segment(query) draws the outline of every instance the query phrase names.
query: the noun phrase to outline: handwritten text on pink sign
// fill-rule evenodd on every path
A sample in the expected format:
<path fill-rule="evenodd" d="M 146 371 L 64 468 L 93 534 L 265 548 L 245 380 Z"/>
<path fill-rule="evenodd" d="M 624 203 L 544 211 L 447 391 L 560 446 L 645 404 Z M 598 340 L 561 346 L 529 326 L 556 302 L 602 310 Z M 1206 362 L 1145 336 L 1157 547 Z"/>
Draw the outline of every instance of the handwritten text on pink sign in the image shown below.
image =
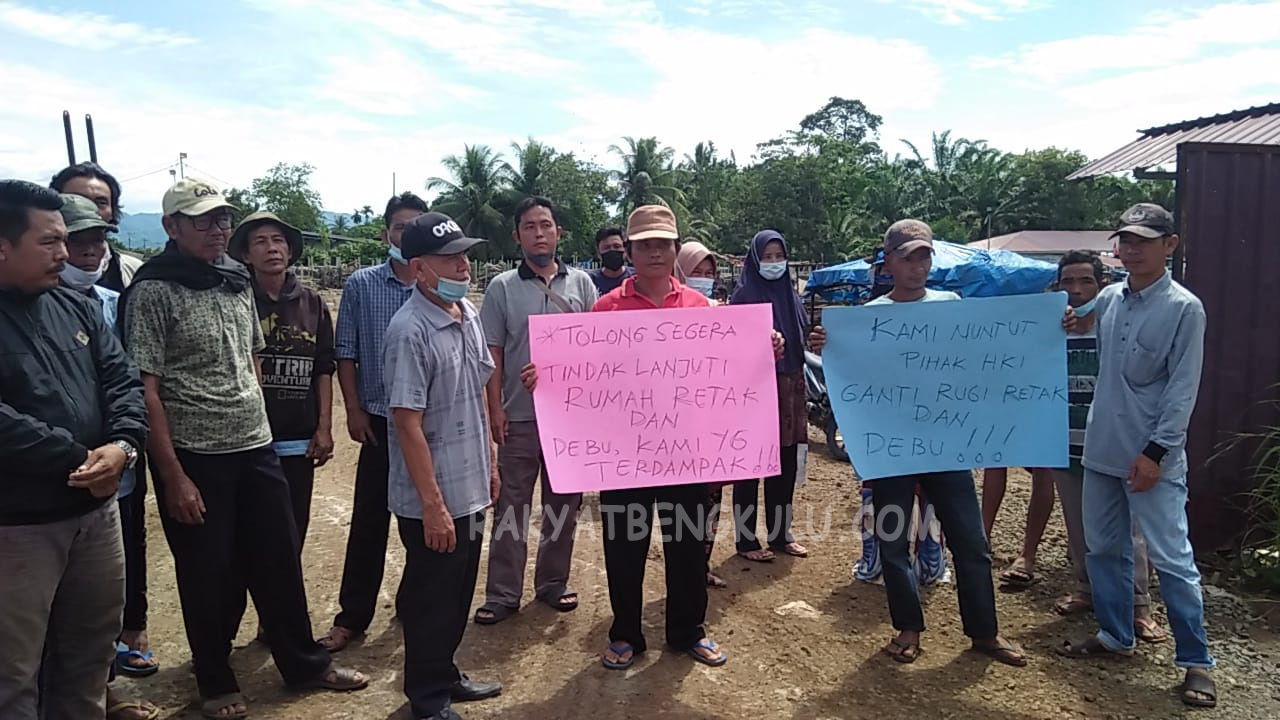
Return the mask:
<path fill-rule="evenodd" d="M 553 489 L 561 493 L 738 480 L 771 476 L 780 472 L 776 376 L 771 344 L 772 318 L 768 305 L 544 315 L 530 317 L 531 359 L 539 368 L 534 397 L 541 442 Z"/>

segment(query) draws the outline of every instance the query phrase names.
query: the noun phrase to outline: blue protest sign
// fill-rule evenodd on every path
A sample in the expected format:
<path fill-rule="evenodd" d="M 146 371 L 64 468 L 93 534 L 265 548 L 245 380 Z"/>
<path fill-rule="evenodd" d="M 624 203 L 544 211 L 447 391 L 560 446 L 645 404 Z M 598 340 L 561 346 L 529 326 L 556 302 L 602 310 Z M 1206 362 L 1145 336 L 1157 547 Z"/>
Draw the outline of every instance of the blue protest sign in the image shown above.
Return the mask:
<path fill-rule="evenodd" d="M 1067 295 L 1058 293 L 824 309 L 823 322 L 829 339 L 823 353 L 823 367 L 836 417 L 857 473 L 863 479 L 919 473 L 986 467 L 1067 467 L 1069 438 L 1067 394 L 1066 334 L 1061 325 Z"/>

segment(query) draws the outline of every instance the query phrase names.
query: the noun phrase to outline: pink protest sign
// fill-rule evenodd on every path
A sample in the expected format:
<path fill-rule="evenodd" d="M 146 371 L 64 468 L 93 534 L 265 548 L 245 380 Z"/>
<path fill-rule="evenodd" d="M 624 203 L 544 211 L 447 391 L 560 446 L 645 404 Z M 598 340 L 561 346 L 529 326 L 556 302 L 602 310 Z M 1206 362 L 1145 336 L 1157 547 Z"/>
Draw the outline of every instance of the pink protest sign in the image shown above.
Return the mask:
<path fill-rule="evenodd" d="M 531 360 L 539 369 L 534 398 L 541 442 L 553 490 L 563 493 L 738 480 L 771 476 L 780 473 L 778 409 L 774 358 L 771 345 L 772 315 L 768 305 L 544 315 L 530 317 Z"/>

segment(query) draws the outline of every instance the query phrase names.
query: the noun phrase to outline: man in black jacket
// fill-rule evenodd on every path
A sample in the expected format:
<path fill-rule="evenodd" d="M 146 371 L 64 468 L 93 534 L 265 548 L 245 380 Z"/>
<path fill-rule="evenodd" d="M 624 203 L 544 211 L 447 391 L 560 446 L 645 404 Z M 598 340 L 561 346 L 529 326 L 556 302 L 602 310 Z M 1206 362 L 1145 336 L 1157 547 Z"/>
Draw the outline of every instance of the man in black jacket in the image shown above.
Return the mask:
<path fill-rule="evenodd" d="M 0 348 L 0 502 L 0 637 L 5 639 L 0 658 L 0 718 L 34 720 L 40 704 L 40 717 L 50 720 L 104 717 L 107 669 L 113 658 L 124 599 L 124 563 L 118 507 L 114 498 L 122 472 L 132 464 L 148 436 L 141 379 L 93 300 L 57 285 L 67 255 L 65 225 L 59 212 L 62 201 L 56 192 L 24 181 L 4 180 L 0 182 Z M 52 691 L 41 697 L 37 674 Z"/>

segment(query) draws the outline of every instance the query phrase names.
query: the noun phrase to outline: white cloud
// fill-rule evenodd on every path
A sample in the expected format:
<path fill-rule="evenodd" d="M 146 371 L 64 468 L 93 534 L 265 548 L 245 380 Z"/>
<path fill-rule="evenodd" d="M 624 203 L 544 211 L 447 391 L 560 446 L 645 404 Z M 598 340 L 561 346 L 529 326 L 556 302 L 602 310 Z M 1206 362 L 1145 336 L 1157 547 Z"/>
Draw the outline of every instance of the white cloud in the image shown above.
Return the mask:
<path fill-rule="evenodd" d="M 1177 11 L 1161 13 L 1119 33 L 1089 35 L 1021 46 L 1016 51 L 993 57 L 976 58 L 973 64 L 976 69 L 1003 67 L 1041 82 L 1093 75 L 1100 71 L 1158 68 L 1194 59 L 1213 46 L 1249 46 L 1280 41 L 1280 2 L 1274 1 L 1255 4 L 1230 3 L 1189 11 Z"/>
<path fill-rule="evenodd" d="M 800 120 L 835 95 L 861 99 L 877 113 L 908 112 L 932 107 L 940 87 L 940 72 L 925 48 L 903 40 L 883 40 L 826 30 L 811 30 L 787 41 L 775 42 L 696 30 L 653 25 L 633 30 L 618 40 L 619 45 L 642 58 L 658 76 L 652 88 L 643 92 L 595 93 L 567 100 L 564 105 L 579 121 L 556 142 L 572 143 L 598 153 L 623 135 L 655 136 L 682 152 L 690 152 L 697 142 L 712 138 L 723 151 L 734 151 L 741 162 L 755 153 L 756 145 L 797 126 Z"/>
<path fill-rule="evenodd" d="M 365 113 L 404 116 L 416 115 L 423 119 L 455 117 L 461 106 L 472 107 L 490 95 L 477 87 L 446 81 L 440 74 L 417 62 L 402 52 L 383 46 L 364 53 L 338 55 L 329 59 L 330 71 L 317 91 L 319 97 Z"/>
<path fill-rule="evenodd" d="M 195 38 L 166 29 L 150 27 L 130 22 L 119 22 L 105 15 L 81 11 L 55 13 L 28 7 L 11 2 L 0 2 L 0 26 L 42 40 L 79 48 L 94 50 L 135 50 L 143 48 L 171 48 L 194 44 Z"/>
<path fill-rule="evenodd" d="M 399 189 L 422 193 L 426 178 L 441 173 L 440 158 L 459 151 L 465 141 L 506 145 L 506 136 L 463 118 L 442 118 L 400 131 L 344 113 L 312 108 L 273 107 L 249 95 L 241 102 L 213 101 L 175 87 L 140 90 L 123 99 L 78 78 L 0 59 L 0 96 L 24 99 L 0 109 L 0 138 L 23 138 L 20 145 L 0 140 L 0 177 L 20 177 L 44 183 L 66 163 L 59 112 L 74 102 L 93 109 L 100 162 L 123 181 L 176 163 L 178 152 L 186 152 L 194 173 L 224 185 L 244 186 L 277 162 L 308 162 L 315 166 L 314 186 L 320 191 L 326 208 L 341 209 L 382 202 L 390 195 L 392 173 L 396 171 Z M 123 201 L 130 212 L 155 211 L 171 179 L 165 171 L 124 183 Z M 81 128 L 77 127 L 80 159 L 86 155 Z"/>
<path fill-rule="evenodd" d="M 1032 0 L 905 0 L 904 5 L 940 23 L 951 25 L 962 24 L 970 20 L 984 20 L 988 21 L 999 20 L 1010 14 L 1030 9 L 1034 4 Z M 895 0 L 879 0 L 883 2 L 890 2 Z"/>

